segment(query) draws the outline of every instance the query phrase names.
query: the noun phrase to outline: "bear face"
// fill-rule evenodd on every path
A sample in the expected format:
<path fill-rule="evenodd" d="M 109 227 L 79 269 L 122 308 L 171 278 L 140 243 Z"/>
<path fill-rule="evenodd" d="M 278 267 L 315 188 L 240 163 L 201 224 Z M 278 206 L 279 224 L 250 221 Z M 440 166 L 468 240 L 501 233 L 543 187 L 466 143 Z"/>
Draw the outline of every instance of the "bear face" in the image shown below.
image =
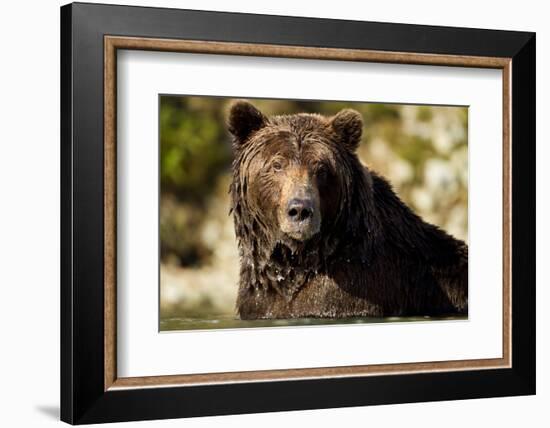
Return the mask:
<path fill-rule="evenodd" d="M 267 118 L 249 103 L 241 102 L 232 106 L 229 122 L 229 129 L 235 138 L 234 143 L 239 180 L 247 195 L 241 200 L 246 203 L 246 209 L 255 213 L 257 221 L 268 229 L 274 241 L 295 243 L 303 243 L 333 227 L 346 199 L 348 170 L 360 162 L 354 152 L 360 141 L 362 129 L 362 119 L 358 112 L 347 109 L 330 118 L 312 114 L 305 114 Z"/>

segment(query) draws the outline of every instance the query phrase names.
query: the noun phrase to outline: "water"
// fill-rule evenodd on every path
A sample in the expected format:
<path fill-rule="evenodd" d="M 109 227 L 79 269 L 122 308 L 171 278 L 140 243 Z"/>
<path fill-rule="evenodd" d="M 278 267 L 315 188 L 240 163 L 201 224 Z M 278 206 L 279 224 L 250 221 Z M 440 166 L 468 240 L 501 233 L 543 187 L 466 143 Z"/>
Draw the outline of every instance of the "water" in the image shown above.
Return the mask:
<path fill-rule="evenodd" d="M 364 317 L 340 318 L 336 319 L 326 318 L 309 318 L 287 319 L 265 320 L 241 320 L 233 316 L 218 316 L 204 317 L 197 318 L 176 317 L 164 318 L 160 319 L 160 331 L 167 331 L 196 330 L 230 329 L 264 327 L 312 326 L 313 325 L 363 324 L 386 323 L 406 322 L 460 320 L 467 320 L 467 316 L 425 317 L 421 316 L 409 317 L 388 317 L 384 318 Z"/>

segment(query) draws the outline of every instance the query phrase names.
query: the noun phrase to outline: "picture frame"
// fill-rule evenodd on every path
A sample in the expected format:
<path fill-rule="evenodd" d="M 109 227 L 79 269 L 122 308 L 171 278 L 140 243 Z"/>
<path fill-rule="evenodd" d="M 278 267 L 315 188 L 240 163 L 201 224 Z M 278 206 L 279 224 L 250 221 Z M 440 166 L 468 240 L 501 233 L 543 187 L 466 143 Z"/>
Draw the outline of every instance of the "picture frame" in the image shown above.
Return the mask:
<path fill-rule="evenodd" d="M 535 394 L 535 33 L 258 15 L 74 3 L 61 7 L 61 420 L 77 424 L 400 403 Z M 129 50 L 363 62 L 502 69 L 503 189 L 503 260 L 502 358 L 353 366 L 315 367 L 306 368 L 121 378 L 117 375 L 116 214 L 117 50 Z"/>

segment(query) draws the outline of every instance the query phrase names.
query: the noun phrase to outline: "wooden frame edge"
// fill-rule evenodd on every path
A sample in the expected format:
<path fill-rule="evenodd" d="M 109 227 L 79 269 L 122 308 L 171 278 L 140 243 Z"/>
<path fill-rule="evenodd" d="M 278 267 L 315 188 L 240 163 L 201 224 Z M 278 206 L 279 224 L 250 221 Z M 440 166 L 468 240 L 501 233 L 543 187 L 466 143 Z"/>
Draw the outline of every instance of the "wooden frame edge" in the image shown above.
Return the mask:
<path fill-rule="evenodd" d="M 511 279 L 511 187 L 512 182 L 511 157 L 511 89 L 512 75 L 511 58 L 429 54 L 348 49 L 204 41 L 112 36 L 105 35 L 104 41 L 104 283 L 104 390 L 232 383 L 368 376 L 483 369 L 510 368 L 512 360 Z M 116 373 L 116 53 L 117 49 L 145 50 L 196 53 L 352 61 L 502 69 L 503 73 L 503 354 L 502 358 L 430 362 L 294 369 L 160 376 L 117 378 Z"/>
<path fill-rule="evenodd" d="M 176 386 L 192 386 L 214 384 L 273 381 L 288 381 L 306 379 L 341 378 L 348 377 L 360 377 L 380 375 L 395 375 L 432 372 L 462 371 L 474 369 L 497 369 L 506 367 L 503 357 L 496 359 L 445 361 L 441 362 L 408 363 L 352 366 L 270 370 L 237 372 L 157 376 L 119 378 L 110 386 L 109 390 Z"/>
<path fill-rule="evenodd" d="M 302 59 L 312 59 L 390 63 L 429 65 L 437 65 L 488 68 L 504 68 L 508 63 L 510 58 L 416 53 L 404 52 L 330 48 L 283 45 L 206 41 L 133 37 L 111 36 L 105 36 L 105 43 L 115 49 L 147 50 L 206 54 L 245 55 L 265 57 L 278 57 Z"/>
<path fill-rule="evenodd" d="M 116 182 L 116 66 L 116 47 L 105 39 L 104 48 L 104 188 L 104 389 L 106 390 L 116 381 Z"/>
<path fill-rule="evenodd" d="M 502 124 L 503 144 L 503 217 L 503 292 L 503 358 L 506 362 L 508 368 L 512 367 L 512 267 L 512 169 L 512 97 L 512 60 L 508 59 L 502 70 L 503 92 L 503 120 Z"/>

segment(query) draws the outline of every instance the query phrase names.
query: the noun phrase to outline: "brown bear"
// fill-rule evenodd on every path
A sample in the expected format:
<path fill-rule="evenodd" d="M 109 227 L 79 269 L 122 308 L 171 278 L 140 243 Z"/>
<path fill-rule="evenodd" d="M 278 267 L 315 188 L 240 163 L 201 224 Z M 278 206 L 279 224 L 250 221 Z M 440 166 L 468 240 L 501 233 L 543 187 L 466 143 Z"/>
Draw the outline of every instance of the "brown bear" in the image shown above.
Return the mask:
<path fill-rule="evenodd" d="M 331 118 L 315 114 L 300 114 L 266 117 L 250 103 L 242 101 L 232 105 L 229 116 L 229 130 L 234 138 L 233 178 L 230 186 L 231 204 L 241 263 L 237 307 L 240 319 L 296 318 L 300 317 L 411 316 L 431 316 L 468 313 L 468 246 L 438 228 L 424 221 L 402 202 L 385 179 L 361 164 L 355 152 L 361 140 L 363 121 L 357 110 L 345 109 Z"/>

